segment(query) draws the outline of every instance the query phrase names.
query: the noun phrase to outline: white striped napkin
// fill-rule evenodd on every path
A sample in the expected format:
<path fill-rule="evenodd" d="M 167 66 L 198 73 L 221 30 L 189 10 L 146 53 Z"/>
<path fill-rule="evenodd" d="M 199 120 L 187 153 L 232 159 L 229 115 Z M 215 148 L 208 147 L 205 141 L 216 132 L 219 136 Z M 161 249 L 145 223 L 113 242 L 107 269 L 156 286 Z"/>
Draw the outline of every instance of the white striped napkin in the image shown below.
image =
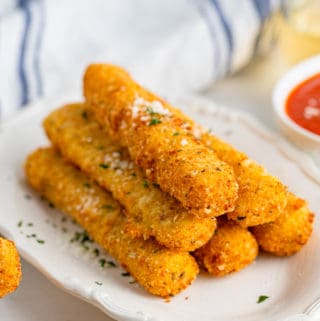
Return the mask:
<path fill-rule="evenodd" d="M 81 77 L 86 65 L 95 61 L 117 63 L 129 69 L 137 79 L 152 89 L 162 94 L 173 92 L 177 93 L 204 89 L 215 80 L 236 71 L 248 62 L 254 53 L 262 23 L 276 5 L 277 0 L 112 0 L 0 0 L 0 11 L 1 44 L 0 51 L 0 120 L 6 119 L 18 109 L 45 95 L 52 95 L 69 87 L 80 86 Z"/>

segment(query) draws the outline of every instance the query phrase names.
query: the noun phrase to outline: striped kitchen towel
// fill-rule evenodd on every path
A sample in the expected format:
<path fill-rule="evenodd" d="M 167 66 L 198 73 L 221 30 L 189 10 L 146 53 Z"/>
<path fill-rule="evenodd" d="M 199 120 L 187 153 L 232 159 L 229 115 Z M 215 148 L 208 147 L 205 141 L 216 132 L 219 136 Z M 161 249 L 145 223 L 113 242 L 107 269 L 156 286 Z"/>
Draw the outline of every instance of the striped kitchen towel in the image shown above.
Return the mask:
<path fill-rule="evenodd" d="M 264 21 L 277 4 L 277 0 L 113 0 L 0 0 L 0 121 L 6 119 L 15 112 L 42 96 L 53 95 L 72 87 L 80 88 L 82 74 L 86 65 L 96 61 L 112 62 L 124 66 L 141 82 L 161 94 L 188 92 L 206 88 L 215 80 L 236 71 L 247 63 L 255 52 L 260 31 Z"/>

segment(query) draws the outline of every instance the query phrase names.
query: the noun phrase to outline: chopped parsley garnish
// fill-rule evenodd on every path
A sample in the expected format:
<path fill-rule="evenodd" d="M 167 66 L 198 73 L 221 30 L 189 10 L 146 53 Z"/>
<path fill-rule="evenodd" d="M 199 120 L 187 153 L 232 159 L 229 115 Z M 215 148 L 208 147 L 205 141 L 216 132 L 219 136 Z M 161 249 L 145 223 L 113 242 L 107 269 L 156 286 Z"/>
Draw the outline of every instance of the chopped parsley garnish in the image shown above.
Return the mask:
<path fill-rule="evenodd" d="M 159 114 L 152 109 L 153 108 L 148 107 L 147 106 L 146 111 L 151 115 L 156 115 Z"/>
<path fill-rule="evenodd" d="M 87 119 L 88 117 L 88 115 L 86 111 L 83 111 L 81 115 L 84 119 Z"/>
<path fill-rule="evenodd" d="M 113 206 L 109 204 L 104 204 L 106 205 L 102 205 L 103 210 L 104 209 L 112 210 L 115 208 Z"/>
<path fill-rule="evenodd" d="M 107 261 L 103 258 L 102 257 L 99 261 L 100 266 L 103 267 L 105 266 L 106 262 Z"/>
<path fill-rule="evenodd" d="M 156 183 L 152 183 L 153 186 L 157 188 L 161 187 L 160 186 L 160 185 Z"/>
<path fill-rule="evenodd" d="M 149 186 L 148 182 L 145 180 L 143 182 L 143 186 L 144 188 L 148 188 Z"/>
<path fill-rule="evenodd" d="M 263 302 L 269 298 L 269 296 L 264 295 L 260 295 L 256 303 L 259 304 Z"/>
<path fill-rule="evenodd" d="M 130 284 L 135 284 L 136 282 L 136 280 L 133 280 L 128 283 Z"/>
<path fill-rule="evenodd" d="M 158 124 L 162 123 L 160 122 L 162 121 L 156 118 L 152 118 L 149 124 L 148 125 L 148 126 L 152 126 Z"/>
<path fill-rule="evenodd" d="M 112 261 L 107 261 L 109 267 L 117 267 L 117 265 Z"/>
<path fill-rule="evenodd" d="M 48 205 L 50 208 L 54 208 L 55 207 L 53 203 L 49 202 Z"/>
<path fill-rule="evenodd" d="M 131 173 L 131 176 L 136 177 L 137 176 L 136 173 L 132 172 L 134 173 Z"/>
<path fill-rule="evenodd" d="M 86 181 L 83 185 L 83 187 L 88 188 L 92 187 L 91 186 L 91 184 L 87 182 Z"/>
<path fill-rule="evenodd" d="M 70 241 L 72 243 L 76 241 L 78 241 L 82 244 L 86 243 L 87 242 L 93 243 L 91 242 L 93 242 L 88 235 L 86 231 L 80 232 L 76 231 L 74 235 Z"/>
<path fill-rule="evenodd" d="M 30 221 L 27 225 L 28 227 L 32 227 L 33 225 L 32 221 L 31 223 Z"/>
<path fill-rule="evenodd" d="M 126 272 L 124 272 L 120 274 L 124 277 L 129 277 L 130 275 L 130 273 Z"/>
<path fill-rule="evenodd" d="M 93 251 L 93 253 L 96 254 L 94 255 L 98 257 L 100 254 L 100 252 L 98 248 L 95 248 Z"/>
<path fill-rule="evenodd" d="M 96 284 L 100 286 L 102 285 L 102 283 L 97 281 L 95 281 L 95 285 Z"/>
<path fill-rule="evenodd" d="M 99 150 L 103 150 L 105 147 L 102 145 L 100 145 L 96 148 Z"/>
<path fill-rule="evenodd" d="M 31 195 L 27 194 L 25 194 L 25 198 L 28 200 L 32 199 Z"/>
<path fill-rule="evenodd" d="M 46 242 L 44 240 L 38 239 L 37 238 L 37 242 L 40 244 L 44 244 Z"/>
<path fill-rule="evenodd" d="M 104 163 L 100 163 L 102 164 L 99 164 L 99 168 L 100 167 L 104 169 L 108 169 L 109 167 L 109 165 Z"/>
<path fill-rule="evenodd" d="M 177 136 L 181 134 L 179 132 L 175 132 L 173 135 L 173 136 Z"/>
<path fill-rule="evenodd" d="M 21 221 L 23 220 L 19 221 L 17 225 L 18 227 L 22 227 L 23 221 Z"/>

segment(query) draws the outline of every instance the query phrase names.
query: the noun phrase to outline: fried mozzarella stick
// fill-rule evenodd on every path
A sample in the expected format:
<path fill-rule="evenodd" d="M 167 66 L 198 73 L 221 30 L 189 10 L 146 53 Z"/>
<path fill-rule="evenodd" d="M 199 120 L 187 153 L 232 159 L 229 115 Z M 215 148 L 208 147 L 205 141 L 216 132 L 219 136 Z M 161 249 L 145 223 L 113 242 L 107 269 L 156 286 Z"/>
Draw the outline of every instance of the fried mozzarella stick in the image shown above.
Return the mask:
<path fill-rule="evenodd" d="M 237 196 L 238 187 L 231 167 L 218 159 L 214 152 L 189 135 L 184 133 L 176 135 L 180 128 L 177 124 L 180 120 L 175 111 L 169 104 L 136 84 L 125 70 L 119 67 L 111 65 L 96 64 L 88 67 L 84 76 L 84 95 L 98 122 L 107 130 L 110 135 L 129 150 L 129 154 L 136 164 L 142 168 L 150 180 L 159 184 L 162 190 L 168 193 L 180 201 L 185 208 L 191 208 L 202 209 L 202 216 L 210 215 L 217 216 L 233 210 Z"/>
<path fill-rule="evenodd" d="M 307 206 L 307 203 L 290 192 L 288 195 L 288 203 L 284 211 L 277 220 L 271 223 L 256 226 L 252 228 L 253 233 L 257 240 L 260 247 L 265 251 L 278 256 L 287 256 L 292 255 L 299 251 L 307 242 L 311 235 L 313 227 L 314 214 L 312 214 Z"/>
<path fill-rule="evenodd" d="M 287 202 L 287 188 L 275 177 L 267 173 L 265 169 L 253 161 L 245 154 L 237 150 L 229 144 L 225 142 L 221 139 L 213 135 L 189 118 L 184 115 L 180 112 L 180 117 L 183 121 L 180 125 L 180 132 L 186 132 L 198 139 L 215 152 L 218 157 L 232 167 L 239 186 L 238 197 L 234 212 L 227 213 L 229 218 L 237 221 L 239 225 L 246 227 L 258 225 L 274 221 L 283 211 Z"/>
<path fill-rule="evenodd" d="M 17 249 L 12 241 L 7 240 L 0 237 L 0 298 L 2 298 L 8 294 L 16 290 L 20 283 L 21 279 L 21 269 L 20 260 Z"/>
<path fill-rule="evenodd" d="M 232 221 L 228 221 L 223 218 L 222 220 L 218 219 L 218 227 L 215 233 L 211 239 L 206 245 L 194 252 L 198 264 L 210 273 L 216 276 L 223 276 L 233 272 L 239 271 L 254 261 L 258 254 L 258 245 L 256 240 L 252 234 L 247 229 L 240 226 L 236 223 Z"/>
<path fill-rule="evenodd" d="M 124 232 L 125 218 L 122 214 L 120 204 L 114 200 L 110 194 L 91 181 L 79 170 L 68 163 L 51 148 L 39 149 L 30 155 L 26 161 L 25 168 L 28 180 L 35 189 L 61 210 L 72 217 L 87 230 L 88 234 L 111 255 L 116 258 L 129 273 L 148 291 L 152 294 L 165 297 L 176 294 L 186 288 L 195 278 L 198 272 L 198 267 L 194 259 L 189 253 L 180 251 L 167 249 L 161 246 L 155 241 L 151 239 L 145 241 L 141 238 L 132 238 Z"/>
<path fill-rule="evenodd" d="M 204 245 L 211 237 L 216 227 L 216 219 L 212 217 L 197 217 L 196 211 L 186 210 L 177 200 L 160 190 L 158 186 L 147 181 L 143 173 L 130 159 L 127 150 L 114 143 L 91 117 L 83 104 L 72 104 L 61 108 L 50 114 L 44 122 L 44 126 L 48 136 L 54 145 L 59 149 L 63 156 L 75 165 L 104 188 L 110 191 L 117 200 L 125 207 L 128 218 L 127 231 L 137 236 L 142 235 L 146 238 L 153 235 L 158 242 L 169 248 L 174 248 L 186 251 L 191 251 Z"/>

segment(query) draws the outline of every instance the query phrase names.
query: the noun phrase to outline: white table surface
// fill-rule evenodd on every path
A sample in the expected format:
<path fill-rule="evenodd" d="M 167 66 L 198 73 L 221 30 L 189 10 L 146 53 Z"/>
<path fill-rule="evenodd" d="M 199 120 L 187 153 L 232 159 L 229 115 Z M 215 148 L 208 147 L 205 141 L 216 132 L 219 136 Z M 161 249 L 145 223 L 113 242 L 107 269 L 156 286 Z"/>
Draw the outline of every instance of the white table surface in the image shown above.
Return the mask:
<path fill-rule="evenodd" d="M 28 263 L 22 259 L 23 279 L 21 284 L 16 292 L 0 300 L 0 321 L 86 321 L 90 320 L 99 321 L 113 321 L 108 317 L 96 308 L 87 303 L 69 295 L 58 289 Z M 217 102 L 234 109 L 240 109 L 251 113 L 267 126 L 275 131 L 272 114 L 271 93 L 276 81 L 279 77 L 288 67 L 282 62 L 279 56 L 276 52 L 267 58 L 257 58 L 246 68 L 232 77 L 219 82 L 213 86 L 205 94 L 213 99 Z"/>

